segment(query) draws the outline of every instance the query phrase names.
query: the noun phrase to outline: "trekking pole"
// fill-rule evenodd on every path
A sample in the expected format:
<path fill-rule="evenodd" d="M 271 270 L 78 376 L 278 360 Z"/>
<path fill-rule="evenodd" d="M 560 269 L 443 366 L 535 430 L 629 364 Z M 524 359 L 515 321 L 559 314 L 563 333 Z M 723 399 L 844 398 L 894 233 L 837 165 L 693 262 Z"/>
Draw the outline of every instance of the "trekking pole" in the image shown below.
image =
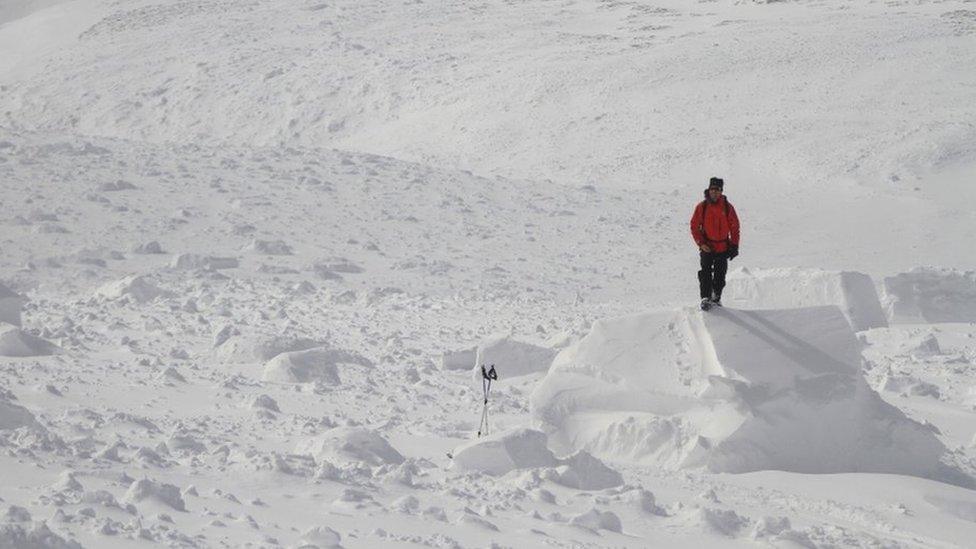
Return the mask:
<path fill-rule="evenodd" d="M 481 365 L 483 393 L 484 398 L 483 403 L 483 411 L 477 435 L 480 439 L 483 433 L 486 437 L 489 433 L 489 418 L 488 399 L 492 381 L 498 379 L 494 364 L 492 364 L 488 370 L 484 365 Z"/>

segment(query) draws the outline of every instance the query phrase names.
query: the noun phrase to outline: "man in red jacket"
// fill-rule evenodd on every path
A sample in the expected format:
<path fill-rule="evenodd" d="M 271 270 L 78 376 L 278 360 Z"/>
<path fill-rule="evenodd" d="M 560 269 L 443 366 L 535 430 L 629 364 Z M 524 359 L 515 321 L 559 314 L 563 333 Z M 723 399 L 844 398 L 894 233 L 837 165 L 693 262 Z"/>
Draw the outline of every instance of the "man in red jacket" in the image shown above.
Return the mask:
<path fill-rule="evenodd" d="M 721 297 L 729 260 L 734 259 L 738 254 L 740 227 L 736 211 L 723 194 L 724 180 L 713 176 L 705 193 L 705 200 L 696 206 L 690 225 L 692 236 L 700 251 L 701 269 L 698 273 L 702 310 L 708 310 L 712 305 L 721 306 Z"/>

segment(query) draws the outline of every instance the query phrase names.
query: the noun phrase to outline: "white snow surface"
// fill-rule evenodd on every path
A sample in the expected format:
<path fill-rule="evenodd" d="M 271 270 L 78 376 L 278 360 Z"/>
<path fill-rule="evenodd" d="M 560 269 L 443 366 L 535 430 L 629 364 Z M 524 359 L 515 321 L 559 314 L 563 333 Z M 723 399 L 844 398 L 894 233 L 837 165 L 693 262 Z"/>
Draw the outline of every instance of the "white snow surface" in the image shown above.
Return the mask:
<path fill-rule="evenodd" d="M 976 312 L 971 244 L 976 168 L 976 7 L 968 0 L 857 2 L 838 0 L 395 2 L 384 0 L 0 0 L 0 547 L 555 547 L 970 547 L 975 536 Z M 742 242 L 723 310 L 695 312 L 697 257 L 687 222 L 709 176 L 721 176 L 742 221 Z M 476 438 L 485 398 L 477 369 L 483 359 L 499 370 L 487 403 L 491 437 Z"/>

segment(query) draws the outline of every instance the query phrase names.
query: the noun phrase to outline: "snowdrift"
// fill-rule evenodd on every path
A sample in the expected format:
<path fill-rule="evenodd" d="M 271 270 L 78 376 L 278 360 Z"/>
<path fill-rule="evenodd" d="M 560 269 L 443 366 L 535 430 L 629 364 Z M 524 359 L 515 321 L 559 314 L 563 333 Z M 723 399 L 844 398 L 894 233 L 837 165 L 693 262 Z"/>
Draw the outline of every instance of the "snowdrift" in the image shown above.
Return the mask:
<path fill-rule="evenodd" d="M 888 317 L 892 323 L 913 323 L 972 322 L 976 321 L 976 272 L 939 268 L 923 268 L 914 269 L 908 272 L 885 278 L 883 282 L 886 307 Z"/>
<path fill-rule="evenodd" d="M 871 277 L 863 273 L 848 271 L 828 271 L 817 269 L 787 268 L 767 269 L 743 269 L 730 272 L 725 297 L 726 304 L 733 306 L 746 306 L 752 309 L 777 309 L 834 305 L 839 308 L 854 330 L 858 331 L 887 326 L 887 320 Z"/>
<path fill-rule="evenodd" d="M 945 448 L 929 429 L 905 417 L 901 411 L 880 399 L 861 377 L 858 341 L 839 307 L 826 307 L 757 311 L 720 309 L 704 314 L 696 310 L 653 312 L 597 322 L 587 336 L 561 353 L 530 399 L 533 413 L 550 435 L 550 447 L 560 452 L 584 449 L 601 458 L 676 468 L 704 468 L 716 472 L 742 472 L 771 469 L 808 473 L 881 472 L 914 475 L 966 484 L 970 481 L 940 463 Z"/>

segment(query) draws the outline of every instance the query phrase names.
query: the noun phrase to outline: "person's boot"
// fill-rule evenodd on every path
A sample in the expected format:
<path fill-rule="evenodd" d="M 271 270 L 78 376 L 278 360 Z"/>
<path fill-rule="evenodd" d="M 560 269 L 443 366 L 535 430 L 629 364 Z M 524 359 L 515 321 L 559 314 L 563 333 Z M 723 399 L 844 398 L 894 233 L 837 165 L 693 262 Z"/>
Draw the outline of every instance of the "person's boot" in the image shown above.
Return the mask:
<path fill-rule="evenodd" d="M 721 292 L 715 293 L 717 292 L 713 292 L 711 300 L 710 300 L 712 305 L 715 306 L 722 307 L 721 298 Z"/>
<path fill-rule="evenodd" d="M 707 311 L 711 308 L 712 304 L 712 301 L 708 298 L 702 298 L 701 300 L 700 307 L 703 311 Z"/>

